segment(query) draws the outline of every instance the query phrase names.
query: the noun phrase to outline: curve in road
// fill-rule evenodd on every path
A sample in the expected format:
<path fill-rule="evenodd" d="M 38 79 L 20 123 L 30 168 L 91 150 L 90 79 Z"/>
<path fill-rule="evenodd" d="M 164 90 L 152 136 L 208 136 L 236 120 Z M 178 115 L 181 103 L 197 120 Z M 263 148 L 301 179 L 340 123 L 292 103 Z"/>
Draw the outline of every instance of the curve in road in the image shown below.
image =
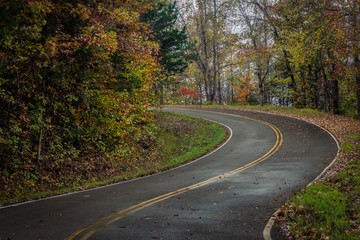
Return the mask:
<path fill-rule="evenodd" d="M 209 179 L 196 184 L 165 194 L 143 202 L 126 209 L 120 211 L 105 217 L 86 226 L 75 232 L 64 240 L 72 240 L 81 233 L 85 231 L 90 230 L 80 240 L 86 240 L 98 231 L 128 215 L 136 212 L 152 205 L 163 201 L 170 198 L 189 191 L 194 190 L 198 188 L 209 184 L 219 180 L 220 179 L 229 177 L 237 173 L 241 172 L 262 162 L 274 154 L 280 147 L 282 143 L 282 134 L 278 128 L 271 124 L 267 122 L 243 116 L 236 115 L 223 113 L 225 115 L 246 119 L 258 122 L 268 126 L 273 130 L 276 135 L 276 141 L 274 145 L 266 154 L 250 163 L 226 173 L 213 177 Z M 230 136 L 227 141 L 214 151 L 214 152 L 220 149 L 231 139 L 232 133 L 232 129 L 227 126 L 228 130 L 231 132 Z"/>
<path fill-rule="evenodd" d="M 263 230 L 272 213 L 292 195 L 314 179 L 334 157 L 337 151 L 336 143 L 326 132 L 310 124 L 285 117 L 256 113 L 225 110 L 221 112 L 209 112 L 181 109 L 166 109 L 175 112 L 179 112 L 224 123 L 233 129 L 233 135 L 230 141 L 219 150 L 191 164 L 153 176 L 94 190 L 36 202 L 0 210 L 0 239 L 155 239 L 261 239 Z"/>

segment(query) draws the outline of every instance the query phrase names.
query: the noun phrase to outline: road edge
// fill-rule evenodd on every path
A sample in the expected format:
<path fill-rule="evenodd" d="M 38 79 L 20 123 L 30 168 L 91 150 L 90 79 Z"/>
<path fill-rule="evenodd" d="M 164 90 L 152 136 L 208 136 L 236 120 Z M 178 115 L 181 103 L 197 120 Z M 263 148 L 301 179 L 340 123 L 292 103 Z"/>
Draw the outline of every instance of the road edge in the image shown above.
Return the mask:
<path fill-rule="evenodd" d="M 282 145 L 283 139 L 281 131 L 275 126 L 265 121 L 260 120 L 239 115 L 223 113 L 223 112 L 210 111 L 191 109 L 181 108 L 183 109 L 193 111 L 207 112 L 216 113 L 222 115 L 228 115 L 255 121 L 268 126 L 276 133 L 277 139 L 275 144 L 272 149 L 267 152 L 266 154 L 250 163 L 226 173 L 222 173 L 222 174 L 196 184 L 171 192 L 146 201 L 135 205 L 127 209 L 122 210 L 118 212 L 101 219 L 82 228 L 77 231 L 73 232 L 66 240 L 70 240 L 74 238 L 85 231 L 88 232 L 81 238 L 85 240 L 89 238 L 95 233 L 101 229 L 114 222 L 130 214 L 135 212 L 171 197 L 203 186 L 223 178 L 224 177 L 228 177 L 243 171 L 260 163 L 264 161 L 270 157 L 279 150 L 280 146 Z M 104 221 L 108 221 L 97 227 L 93 227 Z M 199 118 L 206 119 L 208 118 L 200 117 Z M 113 218 L 112 221 L 108 219 Z"/>
<path fill-rule="evenodd" d="M 325 128 L 313 122 L 294 117 L 281 114 L 265 112 L 264 111 L 254 110 L 255 111 L 244 109 L 238 109 L 239 111 L 252 112 L 258 112 L 260 113 L 272 115 L 286 117 L 294 119 L 308 123 L 313 125 L 321 129 L 330 135 L 334 140 L 337 145 L 338 150 L 336 155 L 332 162 L 312 181 L 307 185 L 304 189 L 312 185 L 317 181 L 322 178 L 323 178 L 327 171 L 338 161 L 341 149 L 341 145 L 339 141 L 334 134 Z M 271 230 L 281 210 L 281 206 L 272 216 L 265 227 L 263 233 L 264 240 L 272 240 L 271 235 Z M 225 109 L 226 111 L 226 108 L 218 108 L 221 109 Z M 181 108 L 183 106 L 176 106 Z"/>
<path fill-rule="evenodd" d="M 312 185 L 317 181 L 320 179 L 324 178 L 324 176 L 329 169 L 338 161 L 341 149 L 341 145 L 339 141 L 334 134 L 325 128 L 315 123 L 305 120 L 294 117 L 283 115 L 282 114 L 266 113 L 268 114 L 286 117 L 292 118 L 301 121 L 306 122 L 315 126 L 321 129 L 330 135 L 334 140 L 337 145 L 338 150 L 336 155 L 334 159 L 332 161 L 316 178 L 307 185 L 304 189 Z M 281 210 L 281 206 L 272 216 L 265 227 L 263 233 L 264 240 L 272 240 L 271 235 L 271 230 Z"/>
<path fill-rule="evenodd" d="M 154 174 L 136 178 L 107 185 L 97 187 L 83 190 L 76 191 L 58 195 L 31 200 L 4 206 L 0 206 L 0 210 L 19 206 L 29 204 L 36 202 L 53 199 L 64 197 L 76 194 L 88 192 L 95 190 L 114 186 L 130 182 L 136 181 L 164 173 L 172 171 L 176 169 L 181 168 L 199 161 L 204 158 L 214 153 L 222 148 L 229 142 L 233 135 L 233 133 L 232 129 L 228 126 L 222 123 L 204 118 L 200 118 L 214 123 L 215 123 L 219 124 L 225 128 L 228 132 L 226 140 L 224 140 L 221 144 L 211 151 L 207 153 L 202 156 L 191 161 L 176 167 Z"/>

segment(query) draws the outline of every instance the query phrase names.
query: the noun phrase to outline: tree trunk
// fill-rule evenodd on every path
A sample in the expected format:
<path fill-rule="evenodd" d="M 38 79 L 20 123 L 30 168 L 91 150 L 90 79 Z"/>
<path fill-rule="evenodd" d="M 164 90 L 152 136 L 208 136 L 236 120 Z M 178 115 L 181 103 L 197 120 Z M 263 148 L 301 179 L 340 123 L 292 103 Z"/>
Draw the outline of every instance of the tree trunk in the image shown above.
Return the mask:
<path fill-rule="evenodd" d="M 294 93 L 296 93 L 296 87 L 297 89 L 295 78 L 292 72 L 291 66 L 290 63 L 288 54 L 285 48 L 283 48 L 283 52 L 285 60 L 286 68 L 286 72 L 289 77 L 290 75 L 291 81 L 291 87 Z M 271 24 L 273 28 L 275 39 L 277 41 L 279 40 L 279 36 L 278 31 L 275 25 Z M 263 12 L 267 13 L 264 15 L 269 19 L 268 13 L 265 11 Z"/>
<path fill-rule="evenodd" d="M 314 75 L 315 81 L 314 88 L 315 86 L 315 108 L 318 109 L 320 108 L 320 95 L 319 78 L 319 69 L 317 68 L 316 67 Z"/>
<path fill-rule="evenodd" d="M 213 90 L 214 96 L 215 98 L 217 86 L 216 88 L 216 86 L 218 82 L 217 79 L 217 35 L 218 31 L 217 26 L 217 0 L 213 0 L 213 9 L 214 7 L 213 16 L 214 31 L 213 34 L 214 34 L 212 43 L 213 53 Z M 220 102 L 219 103 L 220 105 Z"/>
<path fill-rule="evenodd" d="M 220 77 L 218 77 L 218 99 L 220 106 L 222 103 L 222 97 L 221 88 L 221 84 Z"/>
<path fill-rule="evenodd" d="M 160 97 L 160 105 L 164 105 L 164 95 L 163 84 L 161 83 L 159 83 L 159 87 L 158 85 L 159 89 Z"/>
<path fill-rule="evenodd" d="M 233 82 L 234 80 L 233 73 L 232 73 L 230 82 L 231 84 L 230 83 L 231 88 L 230 86 L 231 92 L 231 104 L 234 104 L 234 97 Z M 232 71 L 232 69 L 230 70 Z"/>
<path fill-rule="evenodd" d="M 322 73 L 323 77 L 323 85 L 325 100 L 325 111 L 328 112 L 330 111 L 330 95 L 329 86 L 327 78 L 326 72 L 323 66 L 321 66 Z"/>
<path fill-rule="evenodd" d="M 354 57 L 355 69 L 356 86 L 357 104 L 357 116 L 360 120 L 360 62 L 359 55 L 357 55 Z"/>
<path fill-rule="evenodd" d="M 42 143 L 43 137 L 43 129 L 42 126 L 39 134 L 38 148 L 37 155 L 37 163 L 39 166 L 41 159 Z"/>
<path fill-rule="evenodd" d="M 210 71 L 209 66 L 208 40 L 207 37 L 207 20 L 208 22 L 207 6 L 206 1 L 204 1 L 197 7 L 199 7 L 200 13 L 201 14 L 197 20 L 196 25 L 197 33 L 199 37 L 201 42 L 200 49 L 202 50 L 203 56 L 202 62 L 197 65 L 199 65 L 200 64 L 204 79 L 204 83 L 206 98 L 207 101 L 211 101 L 212 95 L 212 88 Z"/>
<path fill-rule="evenodd" d="M 335 64 L 331 62 L 330 67 L 331 86 L 332 108 L 334 114 L 339 114 L 339 86 L 337 77 L 335 74 Z M 330 60 L 333 62 L 332 55 L 329 51 L 328 55 Z"/>
<path fill-rule="evenodd" d="M 288 57 L 287 51 L 284 49 L 283 51 L 285 60 L 287 75 L 290 76 L 291 80 L 291 87 L 294 93 L 296 93 L 296 87 L 297 89 L 295 78 L 292 72 L 292 71 Z"/>
<path fill-rule="evenodd" d="M 259 95 L 260 99 L 259 98 L 260 101 L 260 105 L 263 106 L 264 104 L 264 93 L 263 86 L 262 82 L 259 82 L 260 97 Z"/>
<path fill-rule="evenodd" d="M 340 113 L 339 108 L 339 90 L 338 81 L 337 79 L 333 79 L 332 82 L 332 102 L 333 112 L 334 114 L 338 114 Z"/>
<path fill-rule="evenodd" d="M 204 104 L 203 103 L 203 98 L 202 100 L 203 95 L 201 83 L 201 81 L 199 81 L 199 86 L 200 100 L 200 105 Z"/>

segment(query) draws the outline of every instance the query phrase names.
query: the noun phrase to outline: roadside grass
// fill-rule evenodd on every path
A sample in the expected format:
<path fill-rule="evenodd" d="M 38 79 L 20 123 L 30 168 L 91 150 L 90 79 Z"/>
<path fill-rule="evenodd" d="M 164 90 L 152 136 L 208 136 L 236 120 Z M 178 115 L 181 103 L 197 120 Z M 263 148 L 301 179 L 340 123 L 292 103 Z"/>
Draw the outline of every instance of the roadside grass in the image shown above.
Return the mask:
<path fill-rule="evenodd" d="M 282 208 L 281 216 L 284 216 L 294 239 L 342 239 L 351 240 L 360 239 L 360 220 L 359 216 L 360 212 L 360 144 L 359 146 L 360 137 L 359 133 L 352 133 L 345 136 L 341 139 L 348 140 L 342 144 L 342 150 L 343 156 L 349 160 L 344 168 L 330 177 L 323 180 L 310 186 L 293 196 L 291 200 Z"/>
<path fill-rule="evenodd" d="M 163 163 L 155 168 L 165 169 L 177 166 L 195 159 L 210 151 L 223 142 L 227 134 L 227 132 L 224 127 L 216 123 L 211 122 L 179 114 L 166 113 L 165 117 L 160 118 L 162 122 L 158 123 L 164 126 L 166 124 L 171 127 L 166 128 L 162 128 L 157 139 L 158 139 L 158 146 L 163 150 Z M 165 114 L 163 112 L 159 114 Z M 180 122 L 178 118 L 181 118 Z"/>
<path fill-rule="evenodd" d="M 286 205 L 283 210 L 287 222 L 294 239 L 360 239 L 358 226 L 359 224 L 359 204 L 360 194 L 359 183 L 359 163 L 348 166 L 345 171 L 334 176 L 333 181 L 327 181 L 312 185 L 294 196 Z"/>
<path fill-rule="evenodd" d="M 191 107 L 210 108 L 237 109 L 253 111 L 270 112 L 275 112 L 280 114 L 282 113 L 286 114 L 305 115 L 315 116 L 316 115 L 325 115 L 329 113 L 315 109 L 305 108 L 298 108 L 291 106 L 285 106 L 263 105 L 264 106 L 256 105 L 241 105 L 237 104 L 225 105 L 211 104 L 207 104 L 205 105 L 171 105 L 172 107 L 181 106 Z"/>
<path fill-rule="evenodd" d="M 360 162 L 359 160 L 348 165 L 345 170 L 322 182 L 310 186 L 293 197 L 283 208 L 283 213 L 293 235 L 294 239 L 360 239 L 359 219 L 360 209 Z"/>
<path fill-rule="evenodd" d="M 150 147 L 149 151 L 153 153 L 150 158 L 139 162 L 129 169 L 125 169 L 119 173 L 102 179 L 75 182 L 69 186 L 52 189 L 43 189 L 40 191 L 30 191 L 26 189 L 11 189 L 12 195 L 9 199 L 9 193 L 5 192 L 10 190 L 0 189 L 0 206 L 47 197 L 93 188 L 153 174 L 172 168 L 176 167 L 193 160 L 205 154 L 215 148 L 225 140 L 227 135 L 227 131 L 222 125 L 197 118 L 191 117 L 185 115 L 159 111 L 156 122 L 157 128 L 154 137 L 155 140 Z"/>
<path fill-rule="evenodd" d="M 351 227 L 347 218 L 347 207 L 349 199 L 347 195 L 340 192 L 334 187 L 327 184 L 321 183 L 322 184 L 315 185 L 308 188 L 303 192 L 297 195 L 291 200 L 293 205 L 288 207 L 295 209 L 287 212 L 287 216 L 291 221 L 290 228 L 291 232 L 295 235 L 295 239 L 320 239 L 326 236 L 328 236 L 333 239 L 344 239 L 343 233 Z"/>
<path fill-rule="evenodd" d="M 329 177 L 314 183 L 292 197 L 282 208 L 278 216 L 278 220 L 283 221 L 290 230 L 290 238 L 295 239 L 318 239 L 351 240 L 360 239 L 360 133 L 360 121 L 355 119 L 343 116 L 335 115 L 311 109 L 298 109 L 290 107 L 258 106 L 242 106 L 232 105 L 226 106 L 210 105 L 203 108 L 219 108 L 268 112 L 294 117 L 314 123 L 327 129 L 333 133 L 341 143 L 341 150 L 337 161 L 328 172 Z"/>
<path fill-rule="evenodd" d="M 224 108 L 230 108 L 248 110 L 256 111 L 269 112 L 283 113 L 304 115 L 322 115 L 326 113 L 321 111 L 314 109 L 307 109 L 309 108 L 300 109 L 293 107 L 286 107 L 280 106 L 266 105 L 262 106 L 258 105 L 235 105 L 237 104 L 229 105 L 219 105 L 213 104 L 215 105 L 205 105 L 201 107 L 205 107 Z"/>

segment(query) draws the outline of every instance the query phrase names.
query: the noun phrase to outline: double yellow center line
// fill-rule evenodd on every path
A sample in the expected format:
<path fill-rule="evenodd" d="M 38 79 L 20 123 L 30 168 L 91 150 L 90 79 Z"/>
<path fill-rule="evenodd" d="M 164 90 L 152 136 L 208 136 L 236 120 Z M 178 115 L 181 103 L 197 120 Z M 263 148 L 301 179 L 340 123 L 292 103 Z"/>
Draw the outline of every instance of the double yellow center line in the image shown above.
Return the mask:
<path fill-rule="evenodd" d="M 224 113 L 219 113 L 221 114 L 241 118 L 258 122 L 268 126 L 275 132 L 276 136 L 276 140 L 275 144 L 266 154 L 250 163 L 243 166 L 234 170 L 198 183 L 157 197 L 151 199 L 140 203 L 126 209 L 117 212 L 105 217 L 82 228 L 76 231 L 64 240 L 72 240 L 80 234 L 86 232 L 80 239 L 82 240 L 86 240 L 98 231 L 126 216 L 141 210 L 152 205 L 183 193 L 196 189 L 214 182 L 220 179 L 224 178 L 229 177 L 237 173 L 241 172 L 262 162 L 274 154 L 279 149 L 282 144 L 283 140 L 283 136 L 280 130 L 275 126 L 265 121 L 237 115 Z M 207 112 L 206 110 L 201 112 Z"/>

